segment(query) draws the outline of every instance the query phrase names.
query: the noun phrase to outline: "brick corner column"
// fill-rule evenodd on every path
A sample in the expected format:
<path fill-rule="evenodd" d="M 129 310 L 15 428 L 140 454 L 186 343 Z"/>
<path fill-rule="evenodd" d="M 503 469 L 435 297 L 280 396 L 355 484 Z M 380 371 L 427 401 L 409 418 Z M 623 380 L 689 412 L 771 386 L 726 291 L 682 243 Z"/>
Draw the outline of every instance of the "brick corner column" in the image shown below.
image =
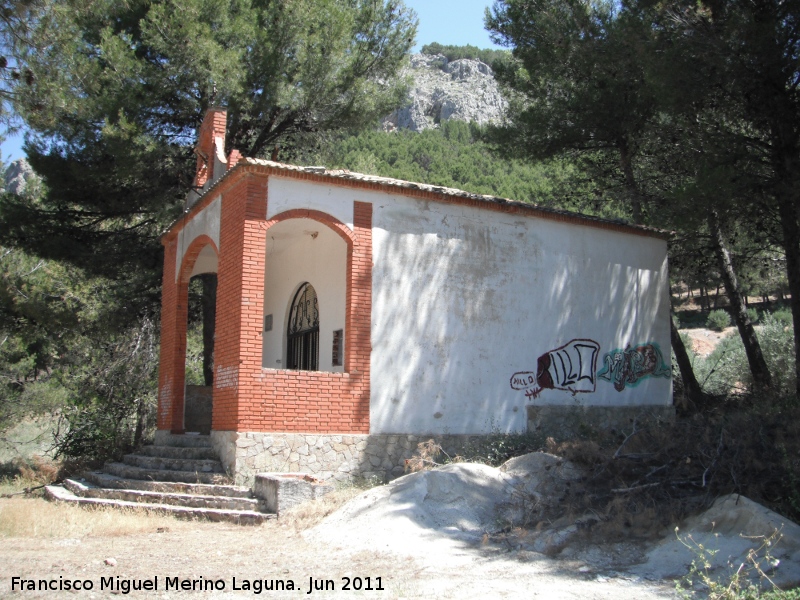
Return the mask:
<path fill-rule="evenodd" d="M 352 257 L 348 264 L 348 272 L 346 330 L 345 370 L 350 373 L 358 400 L 355 409 L 355 428 L 362 433 L 369 433 L 370 424 L 369 419 L 371 394 L 370 385 L 371 334 L 372 290 L 372 214 L 373 207 L 371 203 L 354 201 L 354 226 L 355 242 L 352 252 Z"/>
<path fill-rule="evenodd" d="M 239 430 L 241 425 L 246 425 L 253 409 L 256 382 L 261 371 L 264 269 L 266 258 L 266 212 L 267 178 L 258 176 L 247 176 L 224 195 L 221 214 L 216 327 L 217 337 L 215 344 L 215 370 L 213 398 L 212 430 Z"/>

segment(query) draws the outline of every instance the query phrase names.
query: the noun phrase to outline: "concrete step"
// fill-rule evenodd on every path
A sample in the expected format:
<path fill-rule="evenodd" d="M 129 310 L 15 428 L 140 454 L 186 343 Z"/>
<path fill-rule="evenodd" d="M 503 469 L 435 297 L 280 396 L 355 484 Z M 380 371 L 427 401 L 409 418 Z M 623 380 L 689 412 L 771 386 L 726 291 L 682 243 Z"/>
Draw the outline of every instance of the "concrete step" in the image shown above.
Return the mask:
<path fill-rule="evenodd" d="M 77 496 L 92 498 L 100 498 L 142 503 L 165 504 L 196 508 L 209 508 L 229 510 L 262 511 L 258 500 L 254 498 L 231 497 L 216 495 L 205 495 L 108 488 L 98 487 L 85 480 L 66 479 L 63 486 Z"/>
<path fill-rule="evenodd" d="M 223 473 L 213 472 L 187 471 L 167 469 L 144 468 L 123 463 L 106 463 L 103 468 L 104 472 L 121 478 L 145 480 L 160 482 L 174 482 L 216 484 L 228 485 L 232 484 L 232 479 Z"/>
<path fill-rule="evenodd" d="M 164 446 L 148 445 L 139 449 L 136 454 L 153 457 L 171 458 L 180 459 L 205 459 L 218 460 L 216 452 L 210 447 L 194 447 Z"/>
<path fill-rule="evenodd" d="M 169 514 L 184 518 L 200 518 L 215 521 L 226 521 L 241 524 L 259 524 L 269 519 L 275 518 L 275 515 L 249 510 L 236 510 L 208 508 L 187 507 L 167 504 L 144 502 L 134 502 L 123 500 L 87 497 L 77 495 L 63 486 L 50 485 L 45 487 L 45 496 L 51 500 L 93 506 L 107 506 L 119 508 L 142 509 Z"/>
<path fill-rule="evenodd" d="M 98 487 L 104 488 L 123 489 L 156 492 L 178 494 L 192 494 L 212 496 L 220 496 L 232 498 L 249 498 L 252 490 L 243 486 L 196 483 L 190 483 L 129 479 L 98 471 L 83 472 L 83 479 Z"/>
<path fill-rule="evenodd" d="M 176 447 L 212 447 L 210 436 L 206 435 L 171 434 L 164 437 L 159 437 L 159 442 L 161 442 L 165 445 Z"/>
<path fill-rule="evenodd" d="M 123 457 L 123 462 L 128 465 L 153 470 L 168 470 L 192 472 L 205 473 L 225 473 L 224 468 L 218 460 L 212 459 L 163 458 L 156 456 L 145 456 L 138 454 L 128 454 Z"/>

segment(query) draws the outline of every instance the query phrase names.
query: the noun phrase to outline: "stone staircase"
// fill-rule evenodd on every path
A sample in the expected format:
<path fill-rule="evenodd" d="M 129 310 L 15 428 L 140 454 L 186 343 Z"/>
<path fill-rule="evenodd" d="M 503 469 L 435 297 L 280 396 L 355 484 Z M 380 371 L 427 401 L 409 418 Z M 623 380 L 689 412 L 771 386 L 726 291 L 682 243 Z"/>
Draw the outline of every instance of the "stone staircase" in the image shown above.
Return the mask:
<path fill-rule="evenodd" d="M 85 472 L 81 478 L 67 479 L 60 485 L 52 485 L 45 488 L 46 496 L 52 500 L 84 504 L 147 509 L 188 518 L 199 518 L 217 521 L 228 521 L 243 524 L 258 524 L 277 515 L 267 510 L 264 502 L 253 496 L 250 488 L 233 485 L 211 446 L 208 436 L 194 435 L 170 435 L 166 445 L 146 446 L 136 453 L 125 455 L 122 463 L 107 463 L 101 471 Z"/>

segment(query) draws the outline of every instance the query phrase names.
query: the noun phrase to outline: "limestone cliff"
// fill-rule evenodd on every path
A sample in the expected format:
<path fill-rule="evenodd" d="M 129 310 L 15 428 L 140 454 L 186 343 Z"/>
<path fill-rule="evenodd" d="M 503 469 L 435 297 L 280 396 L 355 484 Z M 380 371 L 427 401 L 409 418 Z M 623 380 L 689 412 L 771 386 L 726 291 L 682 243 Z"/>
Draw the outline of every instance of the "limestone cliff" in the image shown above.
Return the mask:
<path fill-rule="evenodd" d="M 384 130 L 407 129 L 418 131 L 434 127 L 450 119 L 475 122 L 482 124 L 499 121 L 506 106 L 490 67 L 479 60 L 465 59 L 450 61 L 443 55 L 432 55 L 416 54 L 411 57 L 410 65 L 403 74 L 412 76 L 413 81 L 406 106 L 394 112 L 383 120 Z"/>
<path fill-rule="evenodd" d="M 4 190 L 17 195 L 22 195 L 31 184 L 38 185 L 38 177 L 25 159 L 21 158 L 12 162 L 6 170 L 3 178 Z"/>

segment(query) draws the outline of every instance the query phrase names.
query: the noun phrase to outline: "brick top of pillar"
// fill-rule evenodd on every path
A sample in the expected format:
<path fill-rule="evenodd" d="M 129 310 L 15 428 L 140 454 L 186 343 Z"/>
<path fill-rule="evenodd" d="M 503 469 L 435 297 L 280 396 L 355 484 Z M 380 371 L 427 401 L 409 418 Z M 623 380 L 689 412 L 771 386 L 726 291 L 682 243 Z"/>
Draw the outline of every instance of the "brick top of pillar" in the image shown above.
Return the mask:
<path fill-rule="evenodd" d="M 226 109 L 218 107 L 212 107 L 207 110 L 202 123 L 198 131 L 198 140 L 195 149 L 197 156 L 197 166 L 194 187 L 202 187 L 208 181 L 214 178 L 214 158 L 215 152 L 224 152 L 225 137 L 226 133 L 227 113 Z M 215 141 L 220 141 L 217 148 L 215 148 Z M 222 160 L 223 164 L 228 160 Z"/>

